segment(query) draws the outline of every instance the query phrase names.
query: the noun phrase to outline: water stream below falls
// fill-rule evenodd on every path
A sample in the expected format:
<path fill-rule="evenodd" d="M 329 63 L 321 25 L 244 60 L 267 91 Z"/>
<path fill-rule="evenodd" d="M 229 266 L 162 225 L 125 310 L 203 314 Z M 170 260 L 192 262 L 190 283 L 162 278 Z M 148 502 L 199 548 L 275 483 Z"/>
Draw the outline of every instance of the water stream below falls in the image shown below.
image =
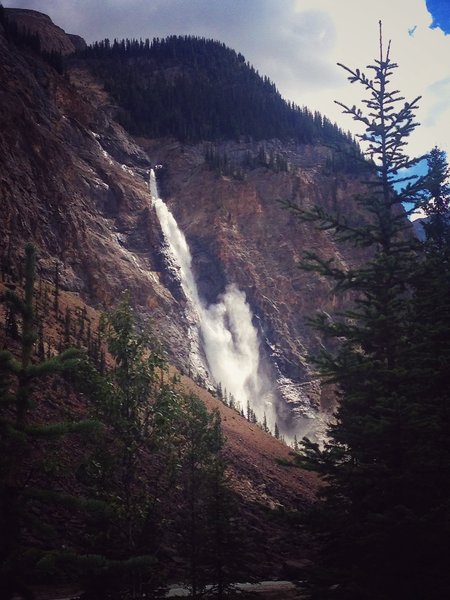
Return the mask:
<path fill-rule="evenodd" d="M 190 325 L 191 354 L 190 359 L 191 367 L 196 373 L 207 377 L 215 386 L 219 385 L 246 411 L 249 405 L 262 424 L 265 414 L 268 427 L 273 431 L 276 420 L 275 396 L 270 378 L 264 371 L 260 353 L 260 342 L 257 331 L 253 323 L 253 316 L 245 295 L 235 284 L 230 283 L 214 304 L 207 305 L 200 297 L 192 267 L 192 258 L 188 244 L 174 217 L 159 195 L 154 171 L 151 169 L 149 183 L 152 202 L 159 220 L 166 244 L 165 253 L 168 266 L 179 280 L 187 301 L 187 318 Z"/>

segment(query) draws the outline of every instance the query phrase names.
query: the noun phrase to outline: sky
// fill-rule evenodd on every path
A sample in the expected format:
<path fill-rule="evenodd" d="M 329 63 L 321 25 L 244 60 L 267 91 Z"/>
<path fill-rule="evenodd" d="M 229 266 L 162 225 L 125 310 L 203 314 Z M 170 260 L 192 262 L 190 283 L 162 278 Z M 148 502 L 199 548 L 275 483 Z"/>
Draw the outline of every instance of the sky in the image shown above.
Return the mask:
<path fill-rule="evenodd" d="M 68 32 L 82 35 L 88 43 L 105 38 L 140 37 L 162 37 L 173 34 L 191 34 L 220 40 L 242 54 L 261 74 L 269 77 L 286 99 L 313 110 L 318 110 L 346 130 L 355 132 L 353 123 L 333 101 L 338 100 L 351 105 L 358 104 L 363 95 L 362 89 L 348 83 L 344 71 L 337 66 L 337 62 L 363 69 L 378 56 L 378 21 L 382 19 L 384 38 L 391 41 L 391 57 L 399 66 L 395 73 L 395 85 L 409 101 L 422 95 L 417 116 L 421 125 L 411 137 L 408 149 L 412 156 L 422 155 L 436 145 L 450 153 L 450 26 L 450 0 L 47 0 L 3 0 L 3 5 L 38 10 L 49 15 L 55 23 Z"/>

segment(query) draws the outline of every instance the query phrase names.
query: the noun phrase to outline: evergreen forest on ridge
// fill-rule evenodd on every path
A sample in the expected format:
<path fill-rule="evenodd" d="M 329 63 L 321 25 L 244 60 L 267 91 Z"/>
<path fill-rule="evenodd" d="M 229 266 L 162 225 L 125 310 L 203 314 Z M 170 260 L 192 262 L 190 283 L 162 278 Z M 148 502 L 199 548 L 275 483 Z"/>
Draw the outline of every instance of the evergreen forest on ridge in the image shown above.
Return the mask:
<path fill-rule="evenodd" d="M 123 125 L 134 135 L 153 137 L 172 136 L 186 142 L 210 141 L 247 138 L 258 140 L 267 139 L 293 140 L 298 143 L 349 143 L 351 138 L 325 117 L 285 101 L 269 78 L 260 76 L 244 57 L 217 41 L 189 36 L 171 36 L 165 39 L 145 40 L 120 40 L 96 42 L 77 54 L 90 63 L 92 70 L 104 83 L 106 89 L 123 109 L 119 118 Z"/>

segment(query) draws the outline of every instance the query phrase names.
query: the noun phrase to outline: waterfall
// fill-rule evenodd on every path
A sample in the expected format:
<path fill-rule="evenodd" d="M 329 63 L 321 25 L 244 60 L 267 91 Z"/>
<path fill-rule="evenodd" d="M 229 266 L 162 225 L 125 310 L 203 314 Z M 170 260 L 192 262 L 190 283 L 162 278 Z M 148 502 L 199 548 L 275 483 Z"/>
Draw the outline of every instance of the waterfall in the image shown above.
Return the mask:
<path fill-rule="evenodd" d="M 264 372 L 260 356 L 260 344 L 257 331 L 252 321 L 253 316 L 245 295 L 234 283 L 229 284 L 214 304 L 206 305 L 200 297 L 191 265 L 193 260 L 185 237 L 172 214 L 159 195 L 154 171 L 151 169 L 149 182 L 152 201 L 167 245 L 166 254 L 170 266 L 177 271 L 181 286 L 188 301 L 188 320 L 191 325 L 190 337 L 193 345 L 191 360 L 194 369 L 201 369 L 202 354 L 206 361 L 206 369 L 216 385 L 220 384 L 246 412 L 249 405 L 261 423 L 265 414 L 269 428 L 273 429 L 276 420 L 274 396 L 270 379 Z"/>

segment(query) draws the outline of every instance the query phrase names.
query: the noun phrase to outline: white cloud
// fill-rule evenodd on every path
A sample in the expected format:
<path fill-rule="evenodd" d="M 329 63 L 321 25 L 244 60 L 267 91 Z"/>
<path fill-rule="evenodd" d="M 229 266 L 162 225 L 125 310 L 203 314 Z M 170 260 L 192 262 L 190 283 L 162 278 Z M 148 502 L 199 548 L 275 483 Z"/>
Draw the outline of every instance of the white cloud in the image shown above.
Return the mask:
<path fill-rule="evenodd" d="M 417 96 L 423 96 L 418 114 L 418 120 L 423 124 L 412 134 L 409 146 L 412 153 L 421 154 L 437 144 L 450 151 L 450 121 L 447 107 L 450 99 L 450 86 L 447 81 L 450 76 L 450 39 L 439 30 L 430 30 L 431 17 L 426 9 L 425 0 L 409 0 L 405 1 L 379 0 L 375 3 L 368 0 L 297 0 L 296 5 L 298 11 L 310 10 L 312 6 L 328 14 L 333 22 L 336 33 L 335 42 L 327 57 L 330 63 L 340 62 L 349 66 L 363 68 L 378 56 L 378 20 L 382 20 L 385 43 L 391 38 L 391 58 L 400 65 L 393 77 L 393 83 L 410 100 Z M 303 101 L 308 105 L 313 106 L 336 121 L 345 128 L 353 127 L 352 122 L 339 113 L 340 109 L 332 103 L 335 98 L 350 104 L 358 103 L 364 90 L 346 82 L 342 72 L 339 84 L 329 90 L 329 81 L 324 81 L 321 89 L 303 92 Z M 288 84 L 288 92 L 292 95 L 296 93 L 296 85 L 293 81 Z M 415 27 L 414 37 L 408 32 Z"/>
<path fill-rule="evenodd" d="M 430 29 L 431 17 L 423 0 L 273 0 L 96 0 L 4 0 L 4 6 L 30 7 L 48 14 L 67 31 L 85 36 L 88 41 L 105 37 L 160 37 L 170 34 L 192 34 L 219 39 L 243 54 L 261 74 L 269 76 L 287 99 L 321 112 L 347 129 L 353 128 L 353 124 L 334 103 L 334 98 L 353 105 L 360 99 L 362 90 L 346 81 L 345 74 L 336 66 L 336 62 L 363 68 L 378 56 L 378 21 L 382 19 L 385 39 L 392 39 L 392 58 L 400 65 L 395 74 L 395 84 L 409 100 L 422 94 L 418 119 L 422 124 L 411 137 L 410 149 L 413 154 L 422 154 L 436 144 L 450 152 L 450 38 L 438 29 Z"/>
<path fill-rule="evenodd" d="M 424 218 L 427 216 L 425 212 L 421 209 L 420 208 L 411 213 L 410 218 L 410 219 L 412 222 L 416 220 Z"/>

